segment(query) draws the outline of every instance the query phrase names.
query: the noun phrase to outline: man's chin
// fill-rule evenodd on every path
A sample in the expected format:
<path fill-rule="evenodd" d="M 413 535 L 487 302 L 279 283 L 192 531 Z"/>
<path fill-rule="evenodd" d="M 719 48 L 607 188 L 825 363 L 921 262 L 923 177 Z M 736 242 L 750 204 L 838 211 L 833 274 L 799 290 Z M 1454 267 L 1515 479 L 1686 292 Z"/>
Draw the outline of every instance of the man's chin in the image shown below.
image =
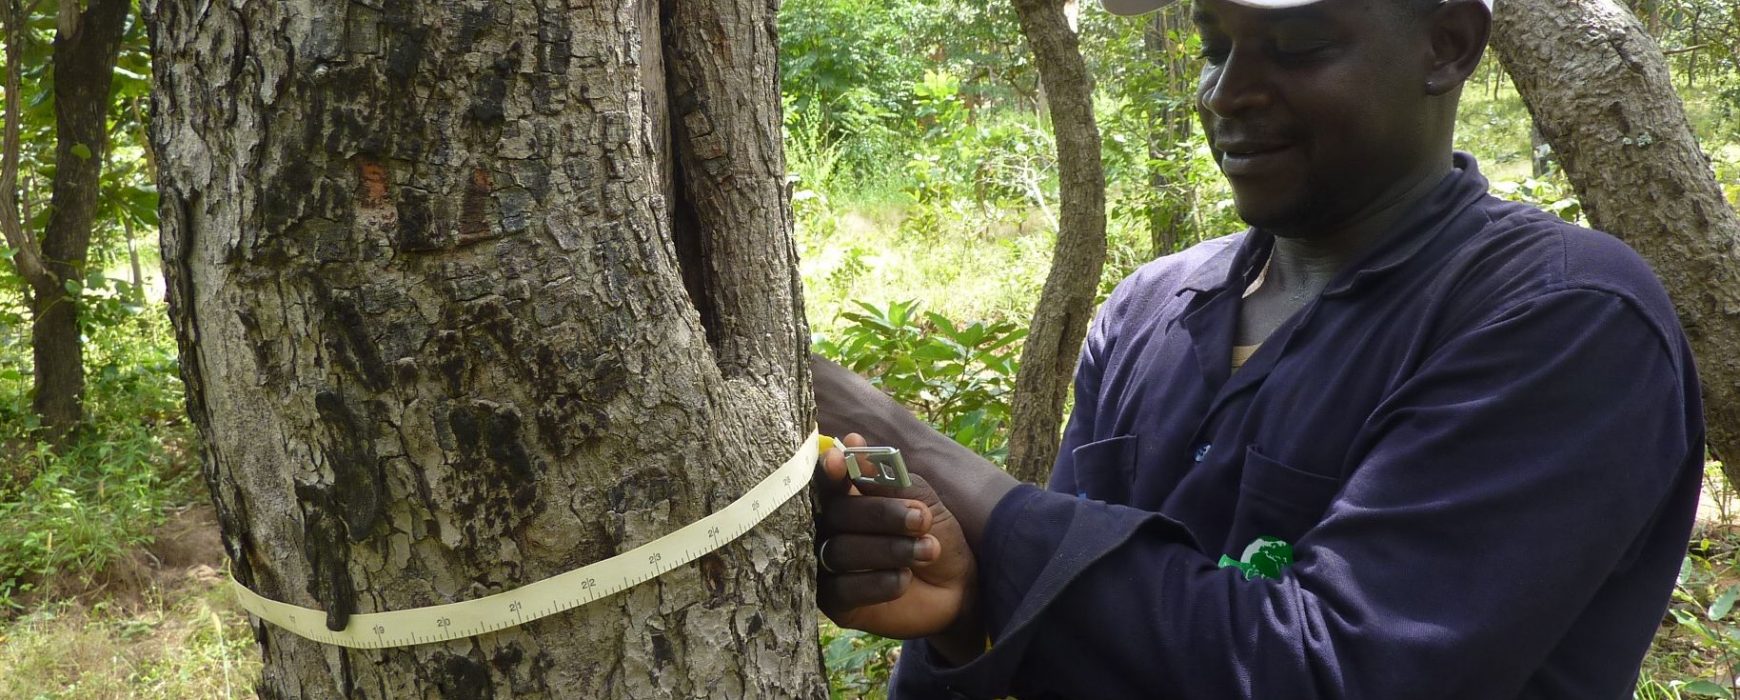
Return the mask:
<path fill-rule="evenodd" d="M 1235 209 L 1240 219 L 1250 226 L 1267 230 L 1277 230 L 1289 228 L 1299 220 L 1299 212 L 1293 207 L 1275 206 L 1273 200 L 1260 203 L 1241 201 L 1235 198 Z"/>

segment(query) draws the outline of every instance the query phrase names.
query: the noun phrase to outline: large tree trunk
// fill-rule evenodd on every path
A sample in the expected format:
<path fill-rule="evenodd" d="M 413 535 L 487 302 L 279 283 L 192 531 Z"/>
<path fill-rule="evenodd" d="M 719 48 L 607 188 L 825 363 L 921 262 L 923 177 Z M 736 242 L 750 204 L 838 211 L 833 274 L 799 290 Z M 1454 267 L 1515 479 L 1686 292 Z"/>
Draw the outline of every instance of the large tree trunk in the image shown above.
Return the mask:
<path fill-rule="evenodd" d="M 44 437 L 59 444 L 81 422 L 84 387 L 83 347 L 79 325 L 78 287 L 68 288 L 67 282 L 82 282 L 91 239 L 108 136 L 106 118 L 109 107 L 113 72 L 132 0 L 92 0 L 81 13 L 76 2 L 63 2 L 52 54 L 56 127 L 55 171 L 51 185 L 51 209 L 45 233 L 40 239 L 42 261 L 50 275 L 34 277 L 32 288 L 34 383 L 33 408 L 43 421 Z"/>
<path fill-rule="evenodd" d="M 807 347 L 783 175 L 772 6 L 763 0 L 688 0 L 596 6 L 564 0 L 289 0 L 232 4 L 159 1 L 151 5 L 156 86 L 152 126 L 162 197 L 163 251 L 191 413 L 206 442 L 205 469 L 237 579 L 269 598 L 328 611 L 372 612 L 430 606 L 512 589 L 626 551 L 721 508 L 787 458 L 811 427 Z M 819 697 L 825 693 L 817 653 L 810 513 L 796 498 L 740 540 L 627 592 L 518 627 L 449 642 L 363 652 L 319 644 L 261 623 L 254 630 L 266 662 L 259 691 L 264 698 L 484 698 Z"/>
<path fill-rule="evenodd" d="M 1701 368 L 1711 451 L 1722 460 L 1730 483 L 1740 484 L 1740 357 L 1733 350 L 1740 346 L 1740 286 L 1740 258 L 1734 249 L 1740 237 L 1740 218 L 1724 200 L 1708 159 L 1700 150 L 1673 87 L 1664 55 L 1636 18 L 1611 0 L 1515 0 L 1497 3 L 1493 43 L 1540 129 L 1575 188 L 1592 225 L 1621 238 L 1648 259 L 1674 299 Z"/>
<path fill-rule="evenodd" d="M 1007 468 L 1011 474 L 1025 481 L 1044 484 L 1058 449 L 1062 408 L 1088 323 L 1106 253 L 1104 176 L 1100 152 L 1100 137 L 1093 112 L 1092 83 L 1061 0 L 1013 0 L 1022 30 L 1033 50 L 1047 98 L 1058 150 L 1060 208 L 1058 237 L 1050 270 L 1023 347 L 1015 391 Z"/>

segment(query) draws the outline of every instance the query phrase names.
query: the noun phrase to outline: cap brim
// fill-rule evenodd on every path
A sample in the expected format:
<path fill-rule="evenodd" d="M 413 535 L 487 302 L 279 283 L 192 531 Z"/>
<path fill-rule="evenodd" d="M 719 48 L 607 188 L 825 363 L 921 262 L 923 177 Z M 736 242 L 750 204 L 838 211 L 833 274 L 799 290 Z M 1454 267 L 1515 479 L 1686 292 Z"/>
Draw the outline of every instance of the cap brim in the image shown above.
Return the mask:
<path fill-rule="evenodd" d="M 1107 11 L 1115 15 L 1130 16 L 1139 15 L 1158 10 L 1177 2 L 1179 0 L 1100 0 Z M 1320 0 L 1228 0 L 1237 4 L 1266 9 L 1276 9 L 1294 7 L 1315 3 Z"/>
<path fill-rule="evenodd" d="M 1130 16 L 1140 15 L 1158 10 L 1177 2 L 1179 0 L 1100 0 L 1107 11 L 1115 15 Z M 1230 2 L 1251 7 L 1266 9 L 1282 9 L 1312 4 L 1320 0 L 1227 0 Z M 1491 10 L 1494 0 L 1481 0 Z"/>

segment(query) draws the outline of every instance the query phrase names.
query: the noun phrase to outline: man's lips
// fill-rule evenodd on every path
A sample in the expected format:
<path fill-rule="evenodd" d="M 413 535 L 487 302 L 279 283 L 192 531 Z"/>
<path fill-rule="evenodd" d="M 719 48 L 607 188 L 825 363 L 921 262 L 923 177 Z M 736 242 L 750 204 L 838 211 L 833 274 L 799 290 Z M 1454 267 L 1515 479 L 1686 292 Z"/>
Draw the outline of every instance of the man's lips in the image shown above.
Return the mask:
<path fill-rule="evenodd" d="M 1293 145 L 1287 142 L 1241 141 L 1219 141 L 1212 146 L 1221 153 L 1220 164 L 1223 173 L 1229 176 L 1241 176 L 1262 174 L 1280 166 L 1293 149 Z"/>

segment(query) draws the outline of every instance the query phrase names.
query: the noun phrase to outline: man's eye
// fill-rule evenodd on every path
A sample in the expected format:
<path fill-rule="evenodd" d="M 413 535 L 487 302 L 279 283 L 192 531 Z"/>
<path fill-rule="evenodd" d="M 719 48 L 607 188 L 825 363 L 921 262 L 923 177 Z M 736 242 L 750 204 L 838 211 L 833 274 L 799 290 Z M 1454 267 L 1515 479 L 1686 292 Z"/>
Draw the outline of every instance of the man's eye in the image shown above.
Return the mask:
<path fill-rule="evenodd" d="M 1221 65 L 1226 59 L 1229 52 L 1225 47 L 1214 46 L 1205 44 L 1198 54 L 1198 58 L 1202 59 L 1213 65 Z"/>
<path fill-rule="evenodd" d="M 1331 42 L 1324 40 L 1280 40 L 1272 43 L 1272 50 L 1278 56 L 1283 58 L 1294 59 L 1308 58 L 1325 50 L 1332 46 Z"/>

